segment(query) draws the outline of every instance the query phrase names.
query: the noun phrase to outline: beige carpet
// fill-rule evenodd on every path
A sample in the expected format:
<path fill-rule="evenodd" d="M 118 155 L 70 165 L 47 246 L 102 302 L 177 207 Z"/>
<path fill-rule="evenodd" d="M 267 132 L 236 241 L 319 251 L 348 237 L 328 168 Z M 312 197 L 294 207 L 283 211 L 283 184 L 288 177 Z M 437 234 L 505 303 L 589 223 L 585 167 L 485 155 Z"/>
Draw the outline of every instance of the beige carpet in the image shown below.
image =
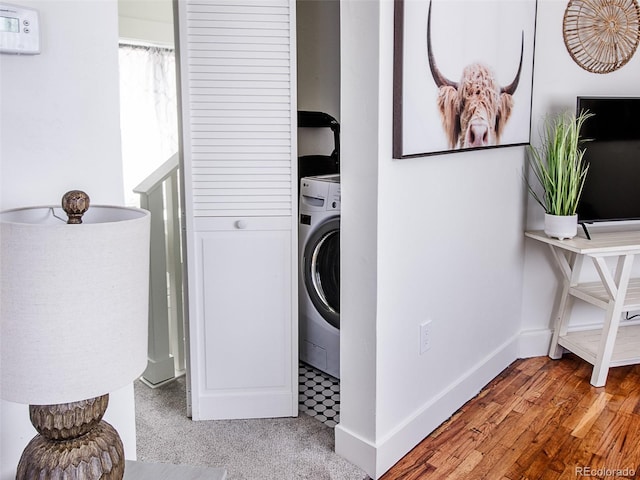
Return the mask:
<path fill-rule="evenodd" d="M 186 416 L 185 381 L 184 376 L 167 385 L 152 390 L 140 382 L 135 383 L 136 405 L 137 455 L 139 461 L 168 463 L 226 468 L 228 480 L 299 480 L 303 479 L 324 480 L 362 480 L 367 477 L 364 471 L 351 464 L 334 452 L 334 430 L 302 412 L 298 418 L 243 420 L 192 421 Z"/>

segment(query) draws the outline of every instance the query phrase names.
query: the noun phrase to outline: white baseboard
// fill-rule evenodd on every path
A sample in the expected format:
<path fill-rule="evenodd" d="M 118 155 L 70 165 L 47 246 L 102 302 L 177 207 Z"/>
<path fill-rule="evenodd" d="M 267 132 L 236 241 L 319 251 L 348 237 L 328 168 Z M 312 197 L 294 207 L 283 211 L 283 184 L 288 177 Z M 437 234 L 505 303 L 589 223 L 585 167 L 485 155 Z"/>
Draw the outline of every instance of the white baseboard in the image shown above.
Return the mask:
<path fill-rule="evenodd" d="M 353 464 L 358 466 L 367 472 L 367 474 L 373 478 L 379 478 L 374 475 L 375 469 L 377 450 L 376 446 L 363 438 L 345 428 L 342 424 L 337 424 L 334 430 L 335 442 L 335 452 L 343 457 Z"/>
<path fill-rule="evenodd" d="M 366 471 L 371 478 L 377 479 L 381 476 L 416 445 L 446 420 L 509 365 L 520 356 L 520 335 L 516 335 L 492 352 L 481 362 L 455 381 L 439 395 L 426 403 L 411 415 L 401 424 L 374 444 L 350 431 L 341 424 L 337 425 L 335 429 L 336 452 Z"/>
<path fill-rule="evenodd" d="M 543 329 L 529 330 L 521 332 L 520 337 L 520 345 L 518 358 L 529 358 L 539 356 L 544 356 L 548 355 L 553 331 L 548 327 Z M 598 322 L 580 323 L 576 325 L 569 324 L 569 332 L 588 330 L 602 328 L 602 321 Z M 640 320 L 626 320 L 623 325 L 640 325 Z"/>
<path fill-rule="evenodd" d="M 547 328 L 546 329 L 530 330 L 521 332 L 519 342 L 519 353 L 518 358 L 529 358 L 539 356 L 544 356 L 548 355 L 552 335 L 552 331 Z"/>

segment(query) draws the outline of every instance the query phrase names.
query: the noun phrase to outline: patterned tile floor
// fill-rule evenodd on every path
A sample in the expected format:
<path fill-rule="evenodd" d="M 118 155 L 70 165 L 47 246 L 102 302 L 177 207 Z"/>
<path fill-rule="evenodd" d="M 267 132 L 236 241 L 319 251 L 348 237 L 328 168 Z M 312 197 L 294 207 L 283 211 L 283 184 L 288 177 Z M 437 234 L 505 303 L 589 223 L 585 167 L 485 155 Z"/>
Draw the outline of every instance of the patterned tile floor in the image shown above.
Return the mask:
<path fill-rule="evenodd" d="M 304 363 L 299 362 L 299 410 L 311 416 L 324 423 L 331 428 L 335 427 L 339 422 L 340 393 L 339 380 Z"/>

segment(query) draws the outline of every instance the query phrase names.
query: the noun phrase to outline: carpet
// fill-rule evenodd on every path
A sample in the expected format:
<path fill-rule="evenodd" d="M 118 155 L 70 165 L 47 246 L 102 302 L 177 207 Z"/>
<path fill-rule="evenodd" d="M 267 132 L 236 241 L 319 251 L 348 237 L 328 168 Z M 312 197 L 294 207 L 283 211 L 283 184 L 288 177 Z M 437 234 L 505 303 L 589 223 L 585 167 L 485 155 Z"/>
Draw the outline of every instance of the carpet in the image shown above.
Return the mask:
<path fill-rule="evenodd" d="M 153 463 L 134 461 L 126 461 L 124 476 L 123 480 L 222 480 L 226 480 L 226 471 L 221 468 L 174 465 L 163 463 Z"/>
<path fill-rule="evenodd" d="M 228 480 L 299 480 L 303 479 L 326 480 L 362 480 L 367 477 L 366 473 L 334 452 L 334 430 L 302 412 L 297 418 L 279 418 L 240 420 L 193 421 L 186 416 L 185 377 L 180 377 L 173 382 L 155 389 L 151 389 L 138 380 L 134 385 L 136 404 L 137 456 L 140 461 L 226 468 Z"/>

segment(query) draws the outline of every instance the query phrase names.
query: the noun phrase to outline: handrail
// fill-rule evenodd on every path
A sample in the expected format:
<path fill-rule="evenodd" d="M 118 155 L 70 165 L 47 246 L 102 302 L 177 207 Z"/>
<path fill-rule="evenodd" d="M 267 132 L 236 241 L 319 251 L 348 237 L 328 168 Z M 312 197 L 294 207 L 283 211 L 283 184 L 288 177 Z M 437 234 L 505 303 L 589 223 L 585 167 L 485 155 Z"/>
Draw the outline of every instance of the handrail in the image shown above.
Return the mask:
<path fill-rule="evenodd" d="M 132 190 L 140 196 L 140 207 L 151 212 L 149 312 L 148 366 L 141 378 L 148 385 L 154 387 L 159 386 L 172 380 L 186 369 L 183 315 L 182 262 L 179 192 L 179 154 L 173 155 Z"/>
<path fill-rule="evenodd" d="M 152 191 L 157 188 L 179 168 L 179 157 L 178 152 L 176 152 L 138 185 L 133 190 L 133 192 L 142 195 L 147 195 Z"/>

